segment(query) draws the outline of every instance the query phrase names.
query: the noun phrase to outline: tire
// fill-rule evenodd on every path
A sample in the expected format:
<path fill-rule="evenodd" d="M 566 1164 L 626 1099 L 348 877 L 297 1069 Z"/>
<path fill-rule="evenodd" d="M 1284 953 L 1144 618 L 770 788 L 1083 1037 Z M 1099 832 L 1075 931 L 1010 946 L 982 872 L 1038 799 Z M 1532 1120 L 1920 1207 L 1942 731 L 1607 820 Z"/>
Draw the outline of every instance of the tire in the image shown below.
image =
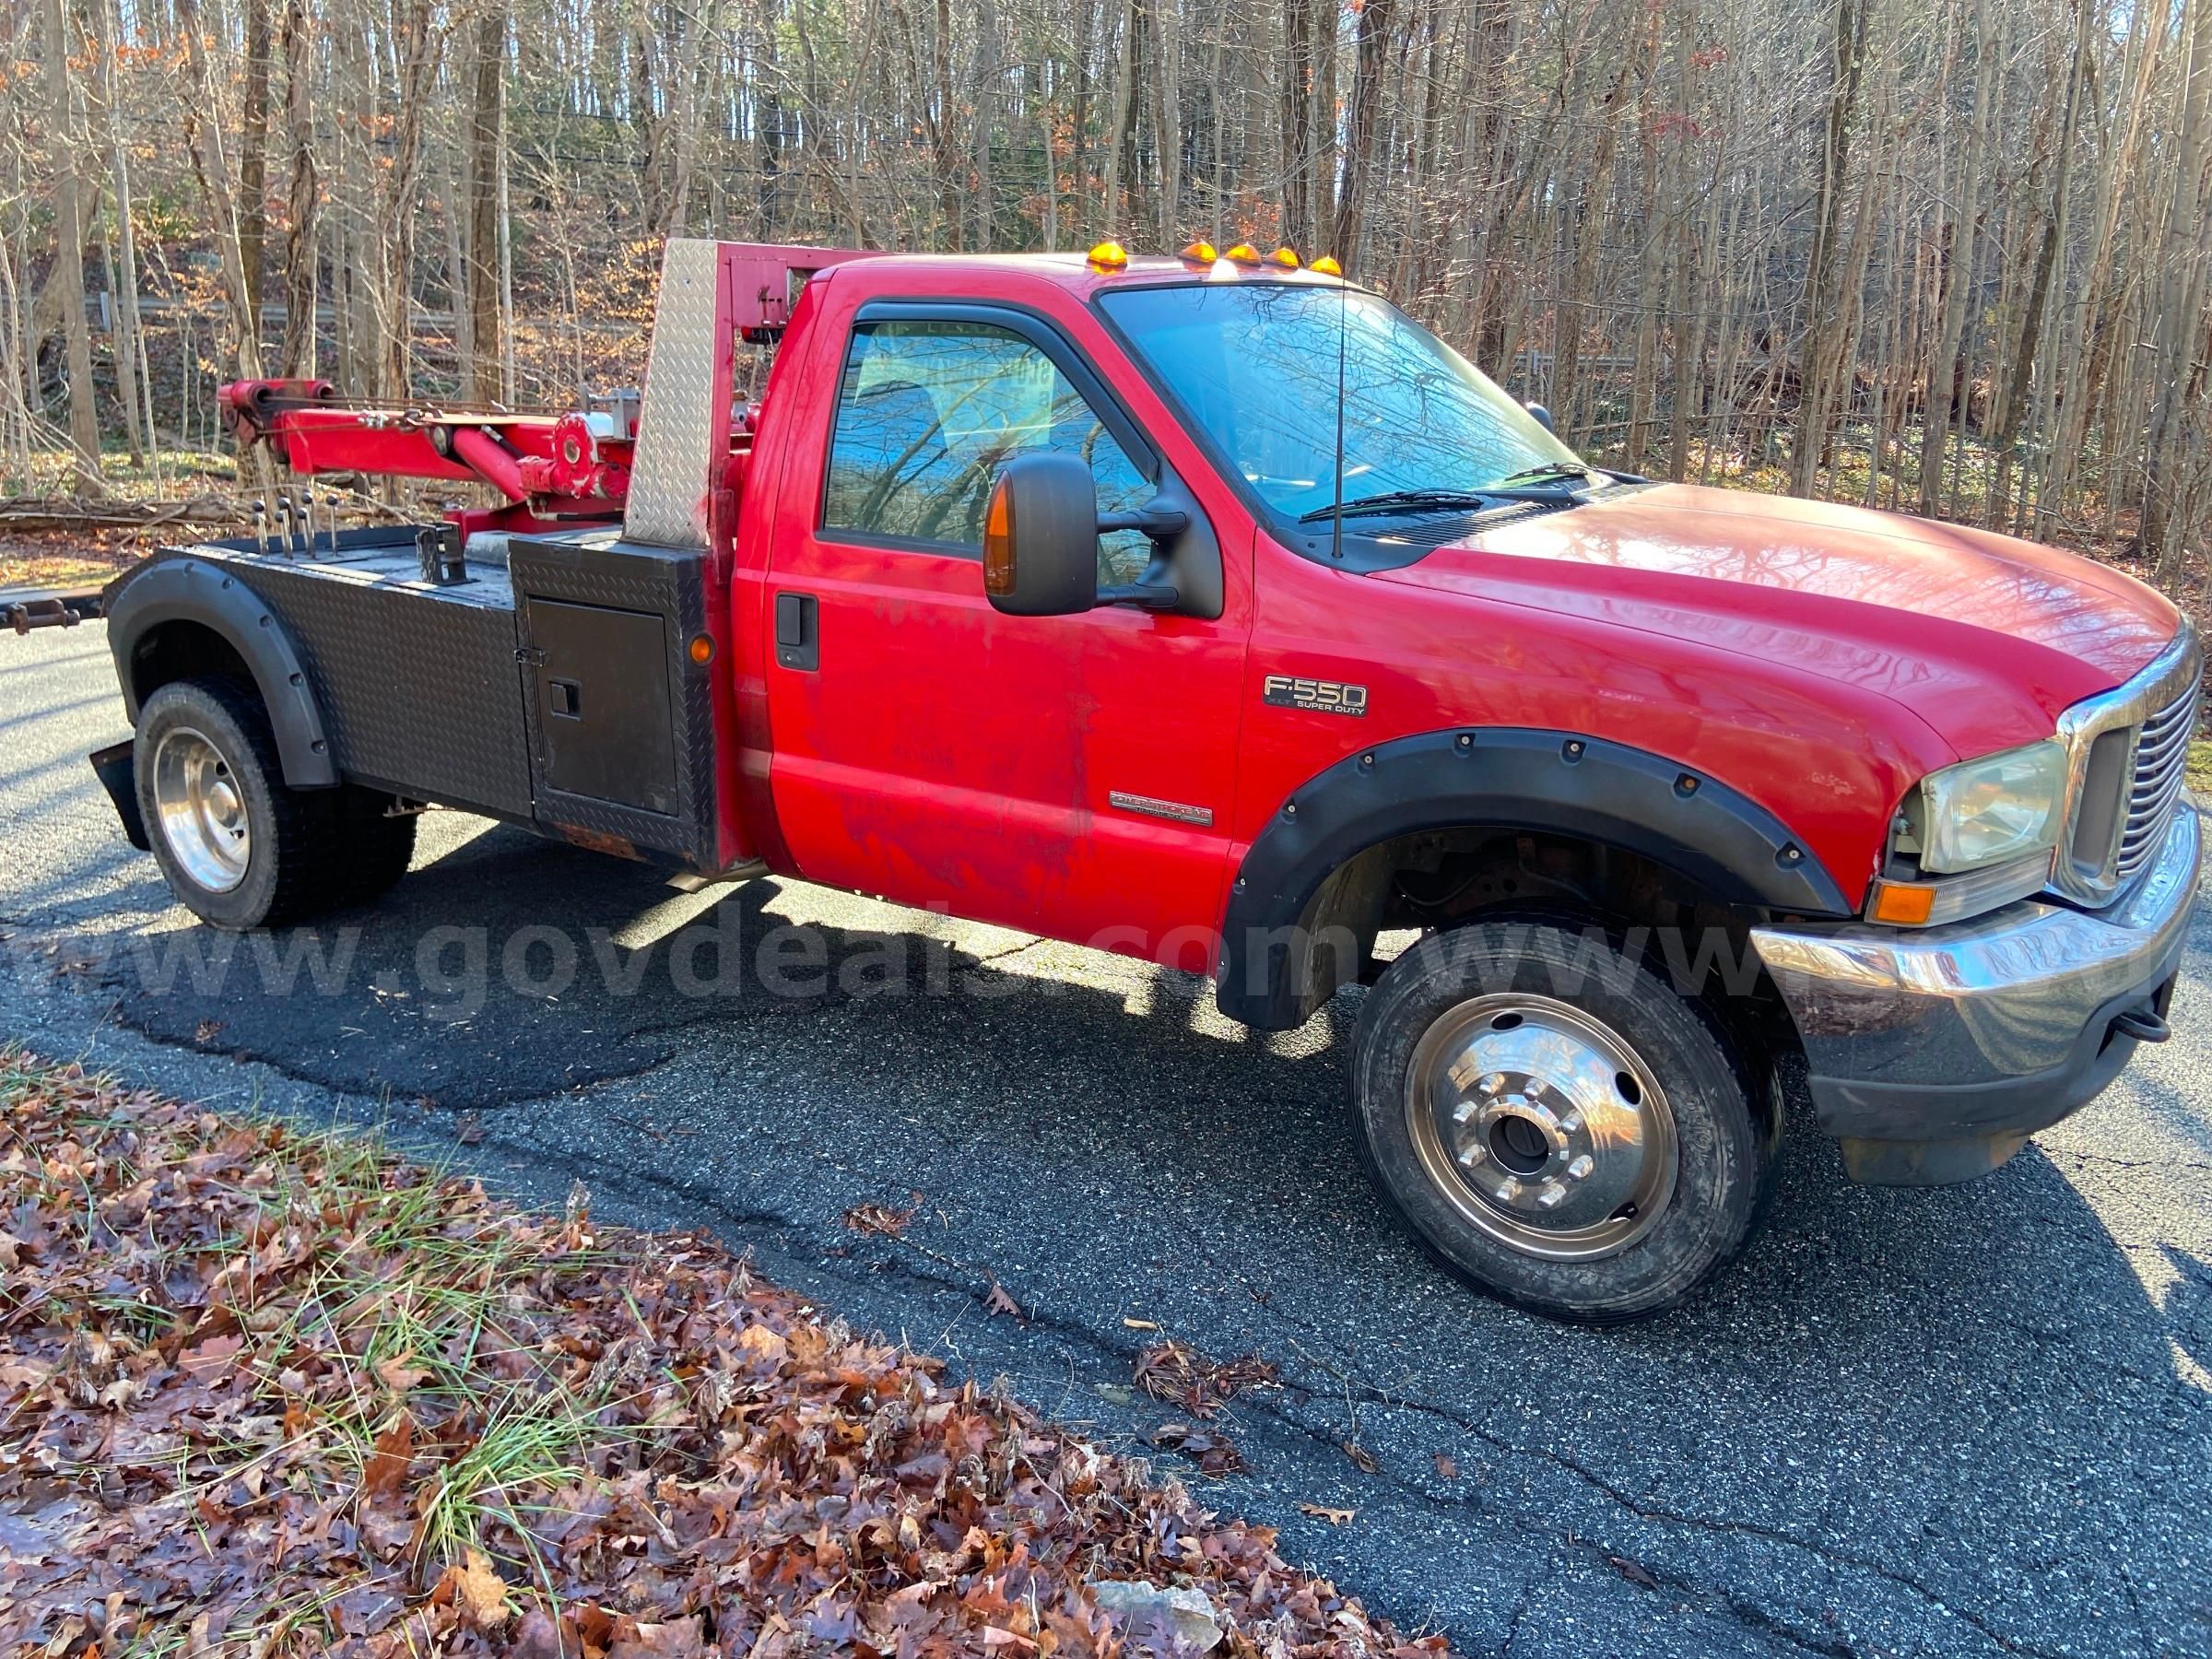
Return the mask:
<path fill-rule="evenodd" d="M 344 872 L 340 904 L 368 904 L 383 895 L 407 872 L 416 848 L 418 815 L 386 816 L 394 796 L 349 784 L 341 791 L 340 818 L 343 840 Z"/>
<path fill-rule="evenodd" d="M 284 783 L 276 742 L 257 690 L 250 682 L 228 677 L 174 681 L 159 688 L 141 707 L 135 744 L 135 787 L 151 849 L 173 894 L 204 921 L 225 929 L 242 930 L 301 920 L 329 907 L 339 895 L 344 850 L 338 791 L 293 791 Z"/>
<path fill-rule="evenodd" d="M 1741 1249 L 1772 1188 L 1781 1137 L 1771 1077 L 1759 1088 L 1715 1021 L 1641 964 L 1614 953 L 1601 970 L 1586 939 L 1547 924 L 1486 923 L 1429 935 L 1392 964 L 1368 995 L 1352 1044 L 1353 1095 L 1363 1160 L 1411 1234 L 1453 1273 L 1495 1296 L 1558 1320 L 1605 1324 L 1648 1316 L 1679 1303 Z"/>

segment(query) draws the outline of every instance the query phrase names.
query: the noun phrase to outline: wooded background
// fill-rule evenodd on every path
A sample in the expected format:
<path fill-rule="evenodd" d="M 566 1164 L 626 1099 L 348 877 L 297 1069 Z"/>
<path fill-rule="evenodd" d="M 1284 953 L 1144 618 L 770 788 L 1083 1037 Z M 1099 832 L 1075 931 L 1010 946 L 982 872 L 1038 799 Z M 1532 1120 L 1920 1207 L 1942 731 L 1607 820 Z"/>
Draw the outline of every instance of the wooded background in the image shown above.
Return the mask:
<path fill-rule="evenodd" d="M 2212 0 L 17 0 L 0 29 L 0 489 L 26 491 L 64 468 L 88 492 L 127 477 L 160 486 L 216 441 L 212 385 L 237 373 L 327 374 L 351 393 L 561 405 L 639 375 L 660 241 L 672 232 L 916 249 L 1076 249 L 1110 233 L 1139 250 L 1242 239 L 1336 255 L 1523 395 L 1545 401 L 1578 446 L 1639 470 L 1917 509 L 2137 557 L 2176 585 L 2212 514 L 2207 393 Z"/>

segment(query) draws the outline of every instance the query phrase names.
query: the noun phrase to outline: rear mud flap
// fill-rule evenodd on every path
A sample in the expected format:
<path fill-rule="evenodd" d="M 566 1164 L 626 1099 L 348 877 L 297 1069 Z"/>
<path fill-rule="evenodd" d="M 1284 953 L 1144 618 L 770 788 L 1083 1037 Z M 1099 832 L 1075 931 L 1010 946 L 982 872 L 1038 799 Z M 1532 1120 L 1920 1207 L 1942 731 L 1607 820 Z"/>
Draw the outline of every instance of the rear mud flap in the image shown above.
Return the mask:
<path fill-rule="evenodd" d="M 150 851 L 150 843 L 135 794 L 135 744 L 128 740 L 92 753 L 88 759 L 98 777 L 112 801 L 129 843 L 141 852 Z"/>

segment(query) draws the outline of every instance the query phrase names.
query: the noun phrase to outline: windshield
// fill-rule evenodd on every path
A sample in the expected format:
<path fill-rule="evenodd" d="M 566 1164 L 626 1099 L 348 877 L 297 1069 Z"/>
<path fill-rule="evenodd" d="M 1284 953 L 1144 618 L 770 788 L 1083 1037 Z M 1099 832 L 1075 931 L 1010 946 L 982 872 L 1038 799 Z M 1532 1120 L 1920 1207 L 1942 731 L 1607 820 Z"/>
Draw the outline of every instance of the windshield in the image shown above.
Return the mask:
<path fill-rule="evenodd" d="M 1210 283 L 1108 291 L 1100 302 L 1222 453 L 1271 508 L 1291 518 L 1328 510 L 1334 502 L 1341 337 L 1343 499 L 1346 504 L 1407 492 L 1469 492 L 1514 477 L 1580 466 L 1572 452 L 1472 364 L 1388 302 L 1356 289 L 1280 283 Z"/>

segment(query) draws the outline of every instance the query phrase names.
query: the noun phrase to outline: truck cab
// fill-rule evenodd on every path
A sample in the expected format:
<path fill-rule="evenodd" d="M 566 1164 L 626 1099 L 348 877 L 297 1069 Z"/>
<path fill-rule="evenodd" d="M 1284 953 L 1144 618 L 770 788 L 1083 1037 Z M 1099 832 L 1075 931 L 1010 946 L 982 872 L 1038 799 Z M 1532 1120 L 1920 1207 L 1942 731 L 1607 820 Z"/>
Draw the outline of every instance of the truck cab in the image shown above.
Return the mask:
<path fill-rule="evenodd" d="M 95 761 L 182 900 L 218 925 L 261 926 L 369 897 L 405 870 L 418 808 L 455 806 L 706 879 L 782 873 L 1209 974 L 1222 1012 L 1257 1030 L 1288 1030 L 1358 984 L 1351 1108 L 1377 1187 L 1425 1247 L 1469 1282 L 1556 1317 L 1613 1322 L 1678 1302 L 1741 1248 L 1773 1182 L 1786 1078 L 1796 1074 L 1855 1180 L 1928 1183 L 1982 1174 L 2103 1088 L 2165 1026 L 2197 876 L 2197 819 L 2180 785 L 2202 669 L 2194 636 L 2166 600 L 2112 570 L 1999 535 L 1869 512 L 1653 482 L 1584 464 L 1528 410 L 1385 299 L 1284 253 L 911 257 L 672 241 L 637 430 L 451 410 L 363 412 L 321 394 L 229 388 L 242 441 L 267 441 L 304 476 L 343 465 L 481 479 L 510 499 L 442 525 L 170 548 L 110 588 L 110 639 L 136 738 Z M 745 341 L 776 347 L 761 397 L 739 406 L 734 359 Z"/>

